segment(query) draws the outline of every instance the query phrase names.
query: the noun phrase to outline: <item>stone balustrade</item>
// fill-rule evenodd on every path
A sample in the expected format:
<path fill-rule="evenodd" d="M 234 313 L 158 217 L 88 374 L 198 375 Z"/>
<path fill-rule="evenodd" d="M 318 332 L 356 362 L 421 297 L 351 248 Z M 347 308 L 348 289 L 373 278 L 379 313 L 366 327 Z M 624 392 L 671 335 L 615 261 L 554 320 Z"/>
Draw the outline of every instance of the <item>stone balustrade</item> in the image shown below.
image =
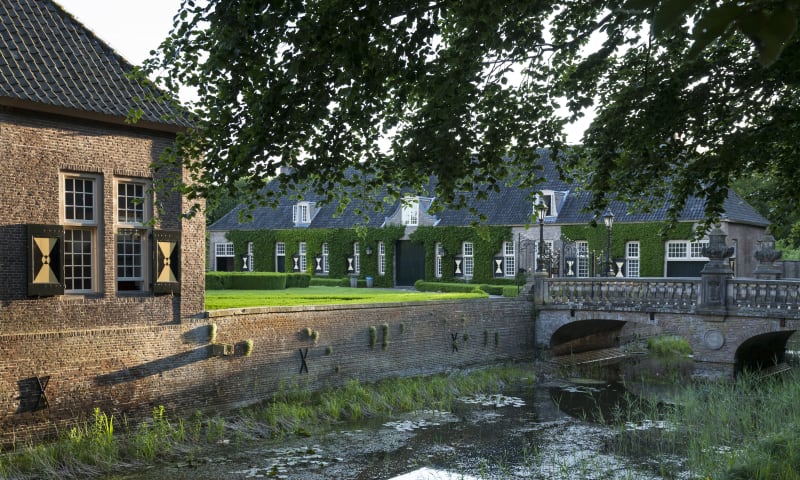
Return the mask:
<path fill-rule="evenodd" d="M 642 307 L 690 310 L 698 303 L 700 284 L 700 279 L 672 278 L 549 278 L 544 283 L 544 303 L 558 305 L 572 305 L 629 308 Z"/>
<path fill-rule="evenodd" d="M 629 310 L 666 310 L 703 313 L 703 281 L 699 278 L 588 278 L 562 277 L 542 279 L 542 303 L 549 305 L 558 305 L 585 308 L 595 308 Z M 800 318 L 800 280 L 772 280 L 731 278 L 726 280 L 721 289 L 723 313 L 751 316 L 762 316 L 790 318 Z"/>

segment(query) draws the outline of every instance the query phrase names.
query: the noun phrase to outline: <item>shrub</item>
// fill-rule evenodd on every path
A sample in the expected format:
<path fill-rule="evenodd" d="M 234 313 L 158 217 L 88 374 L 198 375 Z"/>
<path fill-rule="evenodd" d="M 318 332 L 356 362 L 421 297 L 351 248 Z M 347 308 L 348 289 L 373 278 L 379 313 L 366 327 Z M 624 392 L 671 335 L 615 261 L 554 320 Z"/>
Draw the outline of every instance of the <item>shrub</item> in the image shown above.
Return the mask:
<path fill-rule="evenodd" d="M 496 285 L 482 284 L 478 287 L 485 292 L 490 295 L 497 295 L 495 296 L 503 295 L 503 291 L 504 287 L 501 285 Z"/>
<path fill-rule="evenodd" d="M 267 272 L 206 272 L 206 288 L 210 290 L 228 289 L 247 290 L 278 290 L 287 288 L 287 274 L 283 273 Z"/>
<path fill-rule="evenodd" d="M 311 276 L 309 282 L 311 286 L 342 286 L 343 279 L 339 278 L 323 277 Z M 347 285 L 349 287 L 349 279 Z"/>
<path fill-rule="evenodd" d="M 226 289 L 230 288 L 230 277 L 228 272 L 206 272 L 205 283 L 205 288 L 208 290 L 219 290 Z"/>
<path fill-rule="evenodd" d="M 308 288 L 311 283 L 311 275 L 304 273 L 291 273 L 287 275 L 286 284 L 286 288 Z"/>
<path fill-rule="evenodd" d="M 231 284 L 231 289 L 246 290 L 281 290 L 287 288 L 287 274 L 270 272 L 243 272 L 241 273 L 232 273 Z"/>
<path fill-rule="evenodd" d="M 426 282 L 419 279 L 415 284 L 415 288 L 420 291 L 431 292 L 464 292 L 468 293 L 473 292 L 481 292 L 485 293 L 480 287 L 479 285 L 463 283 Z"/>
<path fill-rule="evenodd" d="M 651 337 L 647 339 L 647 347 L 650 352 L 659 357 L 670 357 L 684 355 L 688 355 L 692 353 L 691 347 L 688 341 L 680 337 L 667 335 L 669 336 L 663 336 Z"/>
<path fill-rule="evenodd" d="M 516 298 L 519 294 L 520 288 L 516 286 L 507 286 L 503 287 L 502 292 L 503 297 L 512 298 Z"/>

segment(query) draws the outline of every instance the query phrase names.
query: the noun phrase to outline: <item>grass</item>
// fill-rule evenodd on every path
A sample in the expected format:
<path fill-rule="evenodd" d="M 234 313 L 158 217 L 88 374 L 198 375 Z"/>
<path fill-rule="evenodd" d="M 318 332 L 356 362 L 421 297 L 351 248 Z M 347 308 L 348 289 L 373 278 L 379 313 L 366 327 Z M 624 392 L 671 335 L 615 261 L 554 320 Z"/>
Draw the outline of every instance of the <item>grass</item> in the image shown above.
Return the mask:
<path fill-rule="evenodd" d="M 307 436 L 325 432 L 331 425 L 343 422 L 357 422 L 372 417 L 388 417 L 392 414 L 427 409 L 448 410 L 457 397 L 477 393 L 499 393 L 509 385 L 533 377 L 530 369 L 513 366 L 499 366 L 485 369 L 424 377 L 393 379 L 367 385 L 351 379 L 344 387 L 313 391 L 301 386 L 283 388 L 271 400 L 242 410 L 225 418 L 218 417 L 206 418 L 199 412 L 189 419 L 169 419 L 162 405 L 153 409 L 151 418 L 138 424 L 129 424 L 124 418 L 118 427 L 115 418 L 95 409 L 93 417 L 77 424 L 53 442 L 20 446 L 0 454 L 0 478 L 33 478 L 74 479 L 97 478 L 126 469 L 136 469 L 165 462 L 185 461 L 220 455 L 220 444 L 236 438 L 236 449 L 243 443 L 256 442 L 265 436 L 279 438 L 285 435 Z"/>
<path fill-rule="evenodd" d="M 460 299 L 485 298 L 489 296 L 484 292 L 452 292 L 446 293 L 374 288 L 364 289 L 341 287 L 314 286 L 306 288 L 293 288 L 282 290 L 206 290 L 206 310 L 268 306 L 326 305 L 335 304 L 361 304 Z"/>

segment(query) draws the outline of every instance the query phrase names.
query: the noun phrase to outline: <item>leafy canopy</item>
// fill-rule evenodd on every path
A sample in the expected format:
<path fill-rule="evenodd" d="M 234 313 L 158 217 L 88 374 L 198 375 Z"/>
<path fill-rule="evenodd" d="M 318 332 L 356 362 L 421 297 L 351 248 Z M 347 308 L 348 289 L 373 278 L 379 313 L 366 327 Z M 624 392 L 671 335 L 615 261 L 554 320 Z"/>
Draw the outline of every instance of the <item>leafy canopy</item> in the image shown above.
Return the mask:
<path fill-rule="evenodd" d="M 190 112 L 194 128 L 181 135 L 161 167 L 185 166 L 192 173 L 184 194 L 212 199 L 219 189 L 240 190 L 251 204 L 275 204 L 278 195 L 301 183 L 346 205 L 338 186 L 359 188 L 361 199 L 380 204 L 379 192 L 399 198 L 404 190 L 420 190 L 432 175 L 437 179 L 436 197 L 443 205 L 463 206 L 462 192 L 488 193 L 508 179 L 536 185 L 536 147 L 564 150 L 564 125 L 593 107 L 597 114 L 580 147 L 570 148 L 564 173 L 574 175 L 595 193 L 593 207 L 600 212 L 612 194 L 634 200 L 650 194 L 672 194 L 676 216 L 688 195 L 706 197 L 709 222 L 718 218 L 730 181 L 754 171 L 777 177 L 774 210 L 795 208 L 799 195 L 791 186 L 798 159 L 796 153 L 798 49 L 795 32 L 797 5 L 795 1 L 704 2 L 688 0 L 579 0 L 562 4 L 541 0 L 493 2 L 478 0 L 412 2 L 399 0 L 345 1 L 184 0 L 171 33 L 139 72 L 173 95 L 181 85 L 198 91 Z M 265 179 L 279 174 L 281 165 L 291 168 L 280 175 L 282 192 L 261 190 Z M 361 175 L 345 177 L 347 168 L 356 168 Z M 586 49 L 591 39 L 600 49 Z"/>

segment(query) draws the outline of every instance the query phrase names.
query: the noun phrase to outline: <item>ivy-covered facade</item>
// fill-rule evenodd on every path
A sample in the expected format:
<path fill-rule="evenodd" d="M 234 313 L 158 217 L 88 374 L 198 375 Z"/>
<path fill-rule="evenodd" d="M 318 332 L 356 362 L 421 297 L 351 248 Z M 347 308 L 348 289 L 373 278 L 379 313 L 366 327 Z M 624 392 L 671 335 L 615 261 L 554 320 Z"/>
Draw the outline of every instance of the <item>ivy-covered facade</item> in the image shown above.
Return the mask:
<path fill-rule="evenodd" d="M 539 270 L 562 276 L 584 276 L 611 275 L 636 277 L 697 276 L 707 260 L 702 254 L 705 240 L 694 238 L 695 226 L 702 221 L 703 203 L 697 200 L 688 202 L 677 226 L 664 230 L 668 202 L 647 212 L 636 212 L 622 202 L 611 202 L 610 209 L 615 219 L 609 230 L 601 219 L 585 211 L 589 196 L 575 185 L 560 179 L 555 164 L 544 156 L 541 172 L 545 178 L 536 191 L 504 185 L 484 199 L 469 197 L 470 209 L 430 211 L 432 198 L 421 193 L 385 205 L 381 213 L 348 205 L 342 212 L 311 194 L 286 196 L 276 209 L 261 208 L 251 212 L 252 221 L 240 222 L 240 206 L 209 227 L 209 270 L 293 271 L 334 278 L 355 277 L 371 279 L 375 286 L 413 285 L 414 281 L 467 281 L 475 283 L 502 283 L 516 281 L 519 274 Z M 749 276 L 755 265 L 753 254 L 769 223 L 732 191 L 726 205 L 726 215 L 720 226 L 736 250 L 732 264 L 736 275 Z M 537 204 L 543 213 L 541 222 L 537 216 Z"/>

